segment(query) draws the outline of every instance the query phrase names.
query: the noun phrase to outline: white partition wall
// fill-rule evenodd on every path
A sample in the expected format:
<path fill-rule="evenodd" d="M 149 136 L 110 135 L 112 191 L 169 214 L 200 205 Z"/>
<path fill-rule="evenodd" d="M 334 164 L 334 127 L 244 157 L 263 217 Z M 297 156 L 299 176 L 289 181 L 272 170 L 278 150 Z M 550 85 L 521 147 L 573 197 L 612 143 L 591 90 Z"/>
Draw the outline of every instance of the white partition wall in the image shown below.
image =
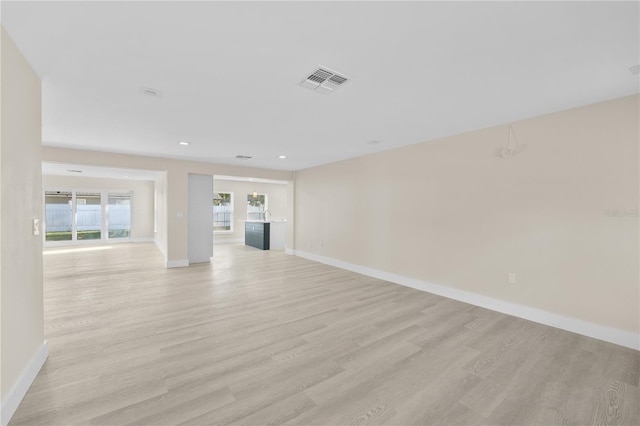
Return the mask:
<path fill-rule="evenodd" d="M 213 211 L 212 207 L 213 191 L 213 175 L 189 174 L 188 178 L 188 258 L 190 264 L 197 263 L 208 262 L 213 254 Z"/>

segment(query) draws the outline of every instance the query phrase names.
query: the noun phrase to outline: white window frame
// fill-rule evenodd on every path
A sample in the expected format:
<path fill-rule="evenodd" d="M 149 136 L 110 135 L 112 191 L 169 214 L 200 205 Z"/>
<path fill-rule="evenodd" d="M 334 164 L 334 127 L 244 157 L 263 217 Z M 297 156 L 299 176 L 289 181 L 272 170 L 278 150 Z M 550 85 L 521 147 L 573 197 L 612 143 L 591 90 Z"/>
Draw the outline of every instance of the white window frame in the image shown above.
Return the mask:
<path fill-rule="evenodd" d="M 42 191 L 43 206 L 41 224 L 42 222 L 42 239 L 44 247 L 93 244 L 120 242 L 130 242 L 133 238 L 133 215 L 135 200 L 134 191 L 129 189 L 109 190 L 99 189 L 99 190 L 80 188 L 45 187 Z M 72 216 L 72 240 L 50 241 L 46 241 L 46 192 L 54 192 L 58 191 L 71 192 L 72 196 L 71 212 Z M 84 193 L 99 193 L 101 198 L 101 239 L 77 240 L 77 192 Z M 130 193 L 131 207 L 131 228 L 129 237 L 123 238 L 108 238 L 108 193 Z"/>
<path fill-rule="evenodd" d="M 267 211 L 268 209 L 268 194 L 260 193 L 256 193 L 257 195 L 257 197 L 264 196 L 264 201 L 265 199 L 264 206 L 264 210 L 262 211 Z M 252 220 L 257 220 L 255 219 L 249 219 L 249 212 L 247 207 L 246 218 L 247 221 Z M 248 193 L 247 196 L 251 196 L 254 194 L 252 193 Z M 247 204 L 248 206 L 248 201 Z"/>
<path fill-rule="evenodd" d="M 221 191 L 217 194 L 230 194 L 230 230 L 215 230 L 212 232 L 216 235 L 234 234 L 235 208 L 235 200 L 234 193 L 229 191 Z M 215 223 L 215 219 L 213 222 Z"/>

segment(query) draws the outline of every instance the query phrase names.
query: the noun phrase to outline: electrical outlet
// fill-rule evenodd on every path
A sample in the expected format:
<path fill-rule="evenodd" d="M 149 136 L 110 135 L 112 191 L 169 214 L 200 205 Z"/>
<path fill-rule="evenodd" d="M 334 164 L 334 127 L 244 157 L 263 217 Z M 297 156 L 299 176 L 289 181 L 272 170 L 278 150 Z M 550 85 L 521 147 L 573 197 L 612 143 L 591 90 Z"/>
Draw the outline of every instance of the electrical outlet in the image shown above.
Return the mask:
<path fill-rule="evenodd" d="M 509 272 L 508 275 L 508 283 L 511 284 L 516 284 L 516 274 L 511 272 Z"/>

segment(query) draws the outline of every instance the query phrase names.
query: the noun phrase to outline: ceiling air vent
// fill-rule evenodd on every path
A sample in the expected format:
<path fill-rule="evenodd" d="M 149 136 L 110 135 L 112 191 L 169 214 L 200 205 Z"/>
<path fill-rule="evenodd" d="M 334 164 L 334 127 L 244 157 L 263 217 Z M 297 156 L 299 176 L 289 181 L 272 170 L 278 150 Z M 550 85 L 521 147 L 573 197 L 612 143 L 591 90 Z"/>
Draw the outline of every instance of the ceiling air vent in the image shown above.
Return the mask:
<path fill-rule="evenodd" d="M 301 86 L 315 91 L 320 93 L 327 94 L 331 93 L 342 85 L 349 81 L 349 78 L 334 71 L 328 68 L 320 66 L 303 80 L 300 84 Z"/>
<path fill-rule="evenodd" d="M 163 94 L 162 91 L 156 89 L 145 87 L 140 87 L 140 91 L 139 89 L 140 94 L 151 97 L 158 98 L 162 98 Z"/>
<path fill-rule="evenodd" d="M 236 157 L 234 158 L 244 160 L 248 160 L 252 158 L 252 156 L 244 155 L 236 155 Z"/>

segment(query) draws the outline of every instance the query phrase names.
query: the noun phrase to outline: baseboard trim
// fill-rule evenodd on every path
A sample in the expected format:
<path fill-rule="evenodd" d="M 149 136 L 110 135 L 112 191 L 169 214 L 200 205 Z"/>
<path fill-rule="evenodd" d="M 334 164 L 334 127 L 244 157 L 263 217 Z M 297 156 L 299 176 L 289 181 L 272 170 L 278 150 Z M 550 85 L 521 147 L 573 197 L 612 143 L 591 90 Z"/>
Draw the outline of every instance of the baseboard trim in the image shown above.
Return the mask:
<path fill-rule="evenodd" d="M 189 266 L 189 260 L 187 259 L 181 259 L 179 260 L 167 260 L 166 263 L 166 268 L 172 268 L 185 267 Z"/>
<path fill-rule="evenodd" d="M 288 255 L 296 255 L 296 251 L 294 249 L 286 248 L 285 249 L 285 253 Z M 303 257 L 305 256 L 300 256 Z"/>
<path fill-rule="evenodd" d="M 291 250 L 291 254 L 314 261 L 375 278 L 460 301 L 488 309 L 568 331 L 640 351 L 640 335 L 622 330 L 550 312 L 540 309 L 517 304 L 466 291 L 431 283 L 421 280 L 362 266 L 298 250 Z"/>
<path fill-rule="evenodd" d="M 0 412 L 0 425 L 6 426 L 14 415 L 18 407 L 44 364 L 48 356 L 48 348 L 47 343 L 45 340 L 36 351 L 32 358 L 23 371 L 17 381 L 2 400 Z"/>

